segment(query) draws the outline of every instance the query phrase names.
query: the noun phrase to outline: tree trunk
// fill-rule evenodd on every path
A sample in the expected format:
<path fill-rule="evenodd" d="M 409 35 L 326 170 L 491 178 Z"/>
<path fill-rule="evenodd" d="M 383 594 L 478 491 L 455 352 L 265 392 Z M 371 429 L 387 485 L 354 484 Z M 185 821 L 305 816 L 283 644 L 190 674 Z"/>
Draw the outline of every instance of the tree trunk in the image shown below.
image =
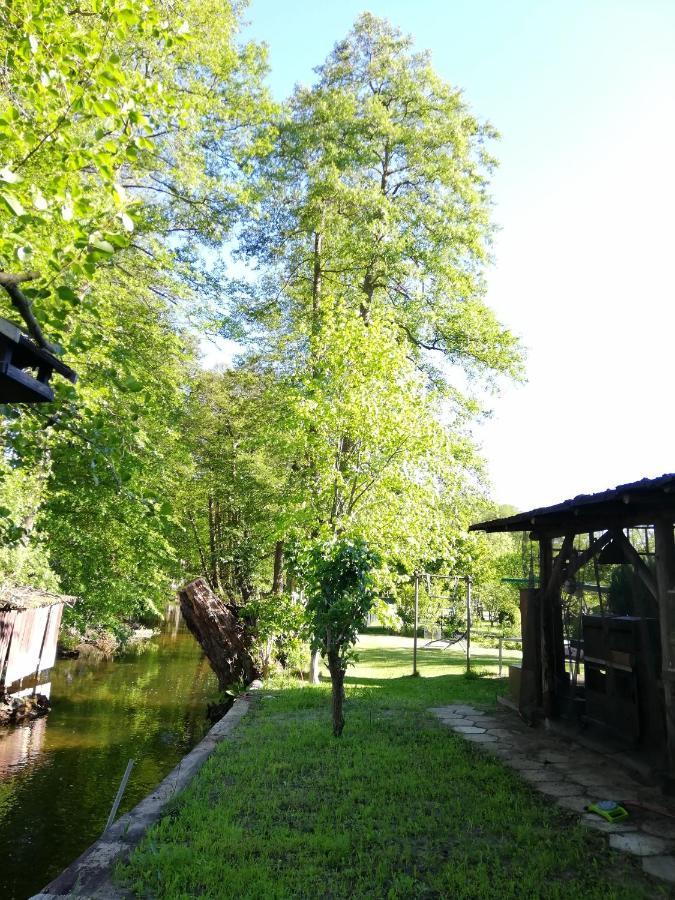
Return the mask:
<path fill-rule="evenodd" d="M 311 652 L 310 663 L 310 683 L 315 684 L 320 684 L 320 677 L 319 673 L 320 669 L 320 654 L 318 650 Z"/>
<path fill-rule="evenodd" d="M 344 693 L 344 684 L 345 670 L 343 664 L 336 651 L 329 651 L 328 658 L 328 663 L 332 684 L 332 704 L 333 726 L 333 733 L 335 737 L 340 737 L 344 727 L 344 715 L 343 711 Z"/>
<path fill-rule="evenodd" d="M 280 540 L 276 542 L 275 546 L 272 594 L 279 595 L 283 592 L 283 573 L 284 551 L 284 542 Z"/>
<path fill-rule="evenodd" d="M 210 556 L 210 576 L 209 580 L 215 590 L 219 588 L 218 579 L 217 553 L 216 551 L 216 525 L 214 503 L 214 497 L 209 494 L 208 499 L 209 540 Z"/>
<path fill-rule="evenodd" d="M 251 657 L 243 625 L 238 616 L 235 609 L 225 604 L 212 592 L 204 578 L 198 578 L 179 591 L 181 611 L 187 626 L 202 647 L 218 679 L 220 689 L 224 690 L 238 681 L 248 684 L 259 674 Z"/>

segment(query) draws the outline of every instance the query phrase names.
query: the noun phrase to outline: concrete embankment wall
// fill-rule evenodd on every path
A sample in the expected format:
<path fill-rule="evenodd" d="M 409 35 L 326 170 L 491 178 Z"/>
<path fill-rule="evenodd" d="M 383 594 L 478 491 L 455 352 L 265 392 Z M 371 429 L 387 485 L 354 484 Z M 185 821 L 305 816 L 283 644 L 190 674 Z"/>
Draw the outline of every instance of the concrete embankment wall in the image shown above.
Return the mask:
<path fill-rule="evenodd" d="M 101 837 L 38 894 L 30 900 L 53 900 L 64 897 L 86 897 L 92 900 L 119 900 L 132 896 L 112 883 L 112 873 L 117 863 L 126 860 L 145 834 L 148 828 L 160 818 L 168 802 L 189 783 L 215 749 L 234 729 L 248 711 L 260 684 L 254 681 L 247 693 L 238 698 L 224 717 L 213 726 L 201 742 L 192 749 L 157 787 L 129 812 L 112 825 Z"/>

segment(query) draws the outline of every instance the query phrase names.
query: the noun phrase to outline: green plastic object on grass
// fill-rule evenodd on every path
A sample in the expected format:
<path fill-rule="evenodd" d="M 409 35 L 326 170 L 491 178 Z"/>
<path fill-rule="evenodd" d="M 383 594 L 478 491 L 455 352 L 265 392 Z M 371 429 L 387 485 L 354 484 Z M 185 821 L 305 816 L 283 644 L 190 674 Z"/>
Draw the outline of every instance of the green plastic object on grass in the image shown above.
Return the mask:
<path fill-rule="evenodd" d="M 616 802 L 611 800 L 603 800 L 588 805 L 588 811 L 596 814 L 600 816 L 610 823 L 616 823 L 628 818 L 628 811 Z"/>

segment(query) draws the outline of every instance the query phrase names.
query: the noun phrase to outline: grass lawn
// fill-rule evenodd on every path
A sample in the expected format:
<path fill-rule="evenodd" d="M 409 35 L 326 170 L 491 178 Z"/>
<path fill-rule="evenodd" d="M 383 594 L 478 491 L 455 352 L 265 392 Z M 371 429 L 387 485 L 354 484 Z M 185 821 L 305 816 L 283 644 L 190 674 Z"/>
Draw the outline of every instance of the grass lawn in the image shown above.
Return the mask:
<path fill-rule="evenodd" d="M 168 814 L 150 831 L 119 878 L 140 897 L 289 898 L 629 898 L 668 896 L 667 890 L 641 873 L 637 862 L 608 850 L 605 838 L 582 827 L 497 762 L 444 727 L 425 709 L 458 701 L 491 708 L 505 683 L 492 677 L 465 679 L 462 654 L 428 650 L 419 653 L 420 678 L 410 678 L 410 640 L 369 636 L 361 640 L 360 659 L 347 678 L 346 728 L 341 740 L 331 737 L 328 683 L 315 688 L 296 681 L 271 682 L 230 740 L 221 744 L 188 789 L 175 800 Z M 474 664 L 491 670 L 495 651 L 489 651 Z"/>

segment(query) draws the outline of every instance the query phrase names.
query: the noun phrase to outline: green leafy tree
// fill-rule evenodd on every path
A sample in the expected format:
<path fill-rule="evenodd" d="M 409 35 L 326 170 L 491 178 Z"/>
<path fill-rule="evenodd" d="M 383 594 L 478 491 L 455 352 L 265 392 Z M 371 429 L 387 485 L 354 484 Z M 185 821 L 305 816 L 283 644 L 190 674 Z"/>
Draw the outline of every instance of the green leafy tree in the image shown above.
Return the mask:
<path fill-rule="evenodd" d="M 468 474 L 478 463 L 464 429 L 477 405 L 451 385 L 450 363 L 475 375 L 518 374 L 520 362 L 515 340 L 484 304 L 482 272 L 489 240 L 487 178 L 492 162 L 484 147 L 493 130 L 473 118 L 458 94 L 435 75 L 426 54 L 413 53 L 410 40 L 383 21 L 364 14 L 319 70 L 317 85 L 297 90 L 287 107 L 274 145 L 260 166 L 260 203 L 243 236 L 240 254 L 259 263 L 260 279 L 234 286 L 233 322 L 252 348 L 287 385 L 305 482 L 305 509 L 308 531 L 348 529 L 358 518 L 409 559 L 420 549 L 421 520 L 442 509 L 444 495 L 459 496 Z M 432 516 L 431 539 L 445 527 Z M 444 360 L 445 374 L 432 361 L 433 350 Z"/>
<path fill-rule="evenodd" d="M 320 651 L 327 661 L 332 683 L 332 704 L 333 732 L 336 737 L 341 736 L 344 726 L 344 677 L 359 631 L 363 628 L 376 597 L 375 583 L 373 573 L 379 562 L 379 556 L 361 539 L 343 538 L 312 548 L 307 560 L 305 575 L 308 587 L 307 609 L 312 647 Z"/>
<path fill-rule="evenodd" d="M 0 171 L 0 201 L 4 226 L 0 238 L 0 284 L 38 342 L 47 345 L 41 324 L 68 350 L 69 313 L 91 293 L 90 278 L 99 266 L 111 264 L 121 250 L 140 246 L 148 259 L 172 260 L 184 276 L 199 258 L 194 249 L 176 248 L 175 242 L 187 236 L 194 242 L 220 241 L 235 217 L 242 193 L 236 175 L 241 152 L 253 137 L 249 125 L 266 113 L 265 100 L 258 86 L 262 59 L 256 48 L 235 46 L 238 10 L 230 3 L 153 0 L 141 8 L 127 0 L 86 0 L 71 7 L 56 0 L 16 0 L 0 9 L 0 37 L 4 67 L 0 95 L 0 151 L 5 164 Z M 175 245 L 159 247 L 156 238 L 170 235 Z M 138 240 L 145 233 L 152 247 Z"/>
<path fill-rule="evenodd" d="M 260 83 L 265 59 L 258 47 L 236 43 L 241 6 L 212 0 L 155 0 L 144 5 L 90 0 L 70 6 L 48 0 L 36 4 L 18 0 L 0 9 L 0 38 L 5 66 L 0 84 L 0 145 L 5 165 L 1 172 L 0 301 L 8 315 L 19 314 L 39 344 L 56 343 L 81 376 L 77 388 L 58 380 L 56 404 L 32 408 L 4 408 L 1 422 L 8 480 L 18 484 L 27 470 L 47 473 L 30 540 L 48 549 L 52 567 L 64 589 L 84 598 L 72 613 L 82 625 L 147 614 L 160 606 L 181 570 L 183 484 L 190 481 L 193 464 L 183 437 L 196 353 L 188 325 L 207 327 L 220 296 L 218 265 L 213 252 L 236 221 L 246 197 L 246 156 L 271 108 Z"/>

